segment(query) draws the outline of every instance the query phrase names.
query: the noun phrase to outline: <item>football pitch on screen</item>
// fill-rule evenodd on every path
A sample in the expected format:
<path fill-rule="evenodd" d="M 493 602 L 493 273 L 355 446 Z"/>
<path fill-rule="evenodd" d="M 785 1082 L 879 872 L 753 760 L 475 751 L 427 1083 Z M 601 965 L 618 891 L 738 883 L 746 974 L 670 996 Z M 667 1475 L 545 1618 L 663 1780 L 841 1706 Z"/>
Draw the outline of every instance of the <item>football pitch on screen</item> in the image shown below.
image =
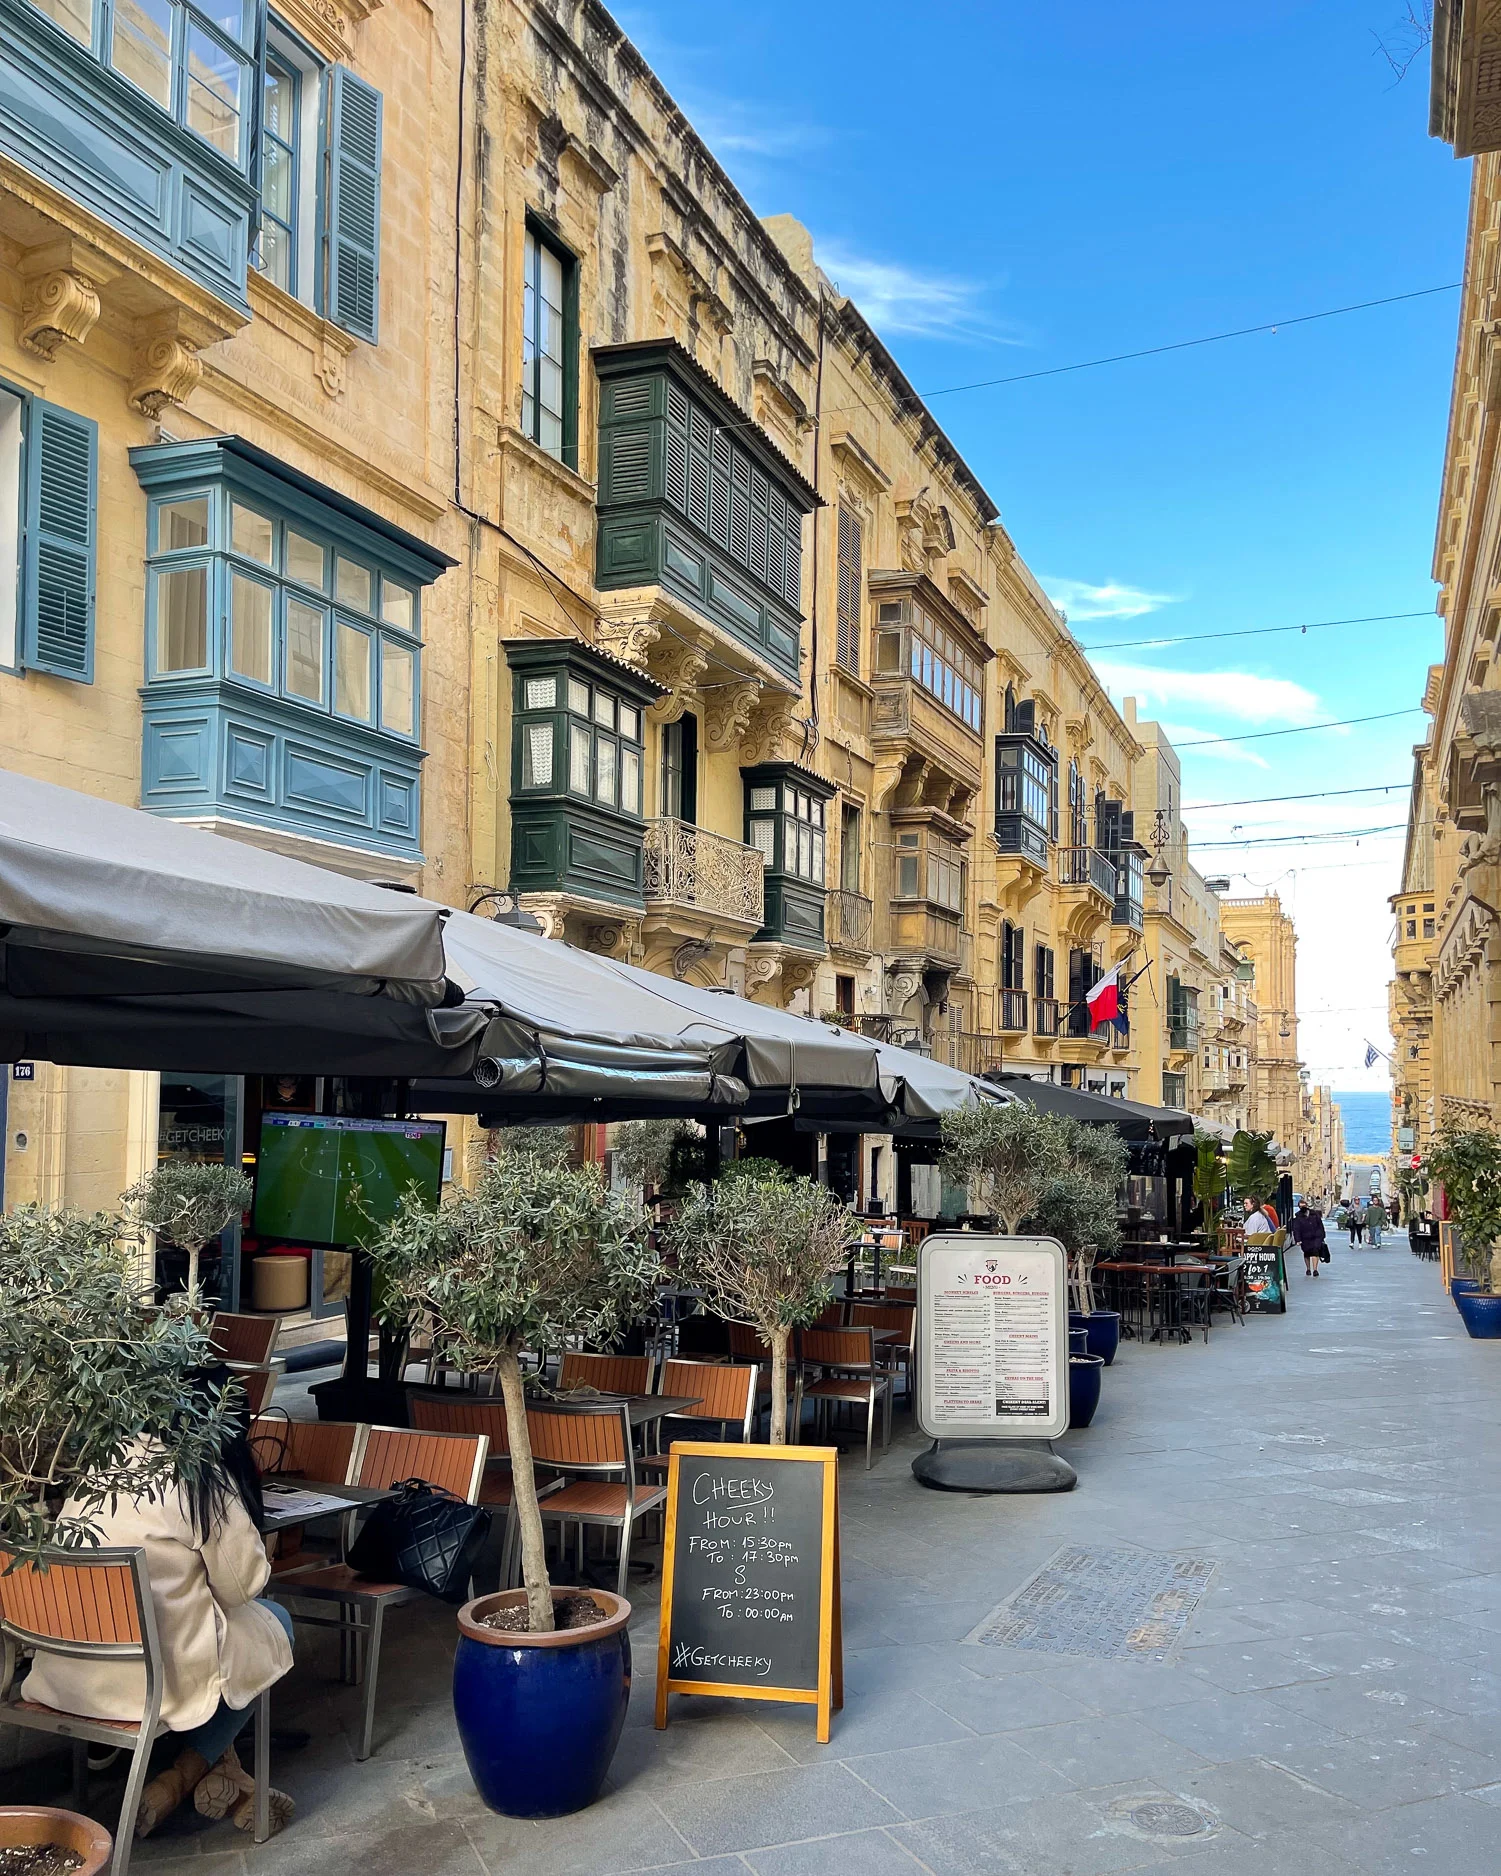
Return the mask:
<path fill-rule="evenodd" d="M 369 1132 L 327 1132 L 317 1129 L 294 1129 L 274 1169 L 262 1167 L 261 1177 L 273 1182 L 266 1211 L 276 1217 L 281 1235 L 314 1243 L 351 1244 L 368 1234 L 372 1222 L 390 1218 L 402 1193 L 414 1182 L 433 1184 L 437 1157 L 443 1149 L 441 1132 L 411 1140 L 400 1134 Z M 430 1154 L 435 1163 L 431 1172 L 422 1164 Z"/>

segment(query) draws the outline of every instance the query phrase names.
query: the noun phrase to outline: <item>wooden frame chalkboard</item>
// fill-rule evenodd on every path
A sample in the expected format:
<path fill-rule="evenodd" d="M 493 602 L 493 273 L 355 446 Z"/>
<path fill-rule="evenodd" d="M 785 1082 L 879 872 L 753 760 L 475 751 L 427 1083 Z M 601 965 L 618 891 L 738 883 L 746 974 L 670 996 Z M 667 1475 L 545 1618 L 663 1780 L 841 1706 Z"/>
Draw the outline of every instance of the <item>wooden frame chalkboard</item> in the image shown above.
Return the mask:
<path fill-rule="evenodd" d="M 655 1721 L 658 1730 L 666 1727 L 670 1693 L 738 1699 L 775 1700 L 816 1706 L 816 1740 L 829 1743 L 832 1712 L 843 1706 L 837 1474 L 838 1452 L 832 1448 L 675 1442 L 669 1458 Z"/>

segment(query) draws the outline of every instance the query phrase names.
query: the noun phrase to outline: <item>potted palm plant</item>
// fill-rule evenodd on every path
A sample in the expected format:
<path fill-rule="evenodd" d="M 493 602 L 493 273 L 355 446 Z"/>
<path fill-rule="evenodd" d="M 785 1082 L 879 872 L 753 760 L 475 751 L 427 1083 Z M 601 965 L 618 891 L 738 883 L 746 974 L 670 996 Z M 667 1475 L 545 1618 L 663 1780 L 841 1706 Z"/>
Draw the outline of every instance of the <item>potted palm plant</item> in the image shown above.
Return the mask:
<path fill-rule="evenodd" d="M 691 1186 L 665 1236 L 681 1273 L 702 1287 L 709 1307 L 727 1318 L 752 1324 L 771 1351 L 770 1443 L 785 1444 L 789 1342 L 796 1329 L 813 1325 L 832 1296 L 832 1278 L 845 1263 L 855 1226 L 850 1210 L 826 1187 L 788 1175 L 772 1161 L 732 1163 L 717 1182 Z"/>
<path fill-rule="evenodd" d="M 122 1195 L 127 1214 L 141 1232 L 149 1232 L 188 1255 L 187 1292 L 189 1308 L 196 1309 L 200 1302 L 199 1267 L 203 1249 L 246 1209 L 252 1199 L 253 1183 L 235 1167 L 188 1161 L 165 1161 Z"/>
<path fill-rule="evenodd" d="M 460 1635 L 454 1670 L 455 1713 L 469 1768 L 485 1804 L 509 1816 L 557 1816 L 591 1804 L 602 1786 L 623 1725 L 630 1685 L 629 1602 L 603 1591 L 555 1587 L 550 1583 L 527 1420 L 521 1354 L 553 1355 L 577 1338 L 590 1346 L 606 1346 L 653 1301 L 661 1271 L 642 1210 L 609 1193 L 598 1165 L 573 1166 L 522 1147 L 492 1161 L 469 1191 L 458 1191 L 436 1212 L 408 1194 L 368 1246 L 386 1309 L 403 1318 L 426 1315 L 458 1370 L 492 1377 L 504 1399 L 524 1587 L 476 1599 L 457 1612 Z"/>
<path fill-rule="evenodd" d="M 1471 1338 L 1501 1339 L 1501 1136 L 1485 1128 L 1450 1128 L 1441 1133 L 1429 1161 L 1429 1173 L 1443 1188 L 1449 1216 L 1456 1228 L 1461 1253 L 1472 1287 L 1461 1287 L 1462 1280 L 1455 1281 L 1451 1293 Z"/>
<path fill-rule="evenodd" d="M 96 1516 L 115 1497 L 131 1498 L 165 1489 L 220 1450 L 233 1420 L 226 1398 L 207 1399 L 194 1374 L 214 1358 L 207 1333 L 186 1310 L 157 1310 L 140 1291 L 118 1216 L 24 1206 L 0 1218 L 0 1569 L 38 1562 L 49 1548 L 97 1542 Z M 31 1807 L 0 1807 L 0 1849 L 52 1845 L 81 1854 L 85 1873 L 108 1859 L 109 1837 L 83 1817 Z"/>

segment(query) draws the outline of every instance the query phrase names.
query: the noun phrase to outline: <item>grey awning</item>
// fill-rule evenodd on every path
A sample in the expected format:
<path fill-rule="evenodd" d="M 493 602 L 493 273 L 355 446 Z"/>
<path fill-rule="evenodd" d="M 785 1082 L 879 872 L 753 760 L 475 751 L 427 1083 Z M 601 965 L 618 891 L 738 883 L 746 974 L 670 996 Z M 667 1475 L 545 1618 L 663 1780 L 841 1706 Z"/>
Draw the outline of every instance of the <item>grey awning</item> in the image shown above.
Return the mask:
<path fill-rule="evenodd" d="M 234 992 L 264 989 L 331 988 L 345 994 L 378 994 L 436 1006 L 445 998 L 441 907 L 66 788 L 0 769 L 0 908 L 6 985 L 14 996 L 33 998 Z"/>
<path fill-rule="evenodd" d="M 1117 1098 L 1102 1096 L 1018 1074 L 1002 1074 L 997 1086 L 1044 1111 L 1076 1119 L 1089 1125 L 1114 1125 L 1127 1142 L 1142 1142 L 1154 1138 L 1162 1140 L 1193 1131 L 1193 1117 L 1178 1110 L 1157 1107 Z"/>

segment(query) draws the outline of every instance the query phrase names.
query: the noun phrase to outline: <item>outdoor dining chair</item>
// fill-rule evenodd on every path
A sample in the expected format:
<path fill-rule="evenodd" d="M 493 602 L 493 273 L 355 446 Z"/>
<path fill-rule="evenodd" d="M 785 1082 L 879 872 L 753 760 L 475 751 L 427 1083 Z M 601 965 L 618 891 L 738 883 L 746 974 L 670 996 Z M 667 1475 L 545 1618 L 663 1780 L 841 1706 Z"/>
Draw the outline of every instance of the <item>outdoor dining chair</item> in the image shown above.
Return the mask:
<path fill-rule="evenodd" d="M 517 1529 L 512 1513 L 514 1495 L 505 1404 L 499 1393 L 491 1396 L 460 1395 L 446 1389 L 431 1393 L 413 1392 L 409 1397 L 409 1411 L 413 1426 L 419 1430 L 453 1434 L 483 1434 L 489 1439 L 488 1458 L 479 1489 L 478 1503 L 503 1511 L 506 1516 L 498 1587 L 510 1588 L 517 1559 Z M 561 1480 L 538 1485 L 539 1496 L 549 1493 L 561 1485 Z"/>
<path fill-rule="evenodd" d="M 720 1441 L 750 1443 L 757 1410 L 757 1368 L 753 1366 L 676 1360 L 665 1362 L 658 1379 L 659 1394 L 696 1398 L 697 1404 L 684 1412 L 670 1415 L 657 1424 L 659 1443 L 665 1428 L 676 1422 L 680 1429 L 718 1424 Z M 666 1476 L 670 1449 L 638 1457 L 637 1470 L 650 1479 L 659 1479 Z M 704 1437 L 696 1431 L 686 1437 Z"/>
<path fill-rule="evenodd" d="M 262 1415 L 270 1404 L 276 1388 L 285 1370 L 283 1361 L 254 1366 L 236 1367 L 232 1370 L 232 1377 L 243 1389 L 248 1399 L 251 1416 Z"/>
<path fill-rule="evenodd" d="M 758 1371 L 757 1386 L 758 1408 L 764 1405 L 769 1413 L 772 1389 L 772 1352 L 770 1346 L 752 1324 L 732 1320 L 728 1324 L 731 1362 L 754 1364 Z M 789 1354 L 787 1387 L 790 1402 L 795 1392 L 794 1364 Z M 797 1437 L 796 1418 L 790 1415 L 789 1438 L 795 1441 Z"/>
<path fill-rule="evenodd" d="M 125 1876 L 132 1854 L 136 1818 L 155 1741 L 168 1730 L 160 1718 L 164 1670 L 144 1547 L 47 1552 L 42 1570 L 26 1562 L 11 1570 L 12 1558 L 0 1552 L 0 1633 L 5 1649 L 0 1675 L 0 1722 L 68 1739 L 72 1742 L 73 1804 L 81 1812 L 87 1804 L 89 1743 L 129 1751 L 129 1766 L 115 1837 L 111 1876 Z M 25 1698 L 26 1681 L 17 1679 L 22 1648 L 87 1661 L 139 1663 L 145 1680 L 142 1714 L 139 1722 L 100 1720 L 58 1710 Z M 253 1833 L 258 1844 L 270 1836 L 269 1688 L 254 1703 L 255 1735 Z"/>
<path fill-rule="evenodd" d="M 883 1451 L 890 1446 L 893 1384 L 891 1375 L 877 1367 L 873 1329 L 869 1325 L 857 1328 L 831 1329 L 814 1328 L 803 1331 L 797 1371 L 796 1410 L 793 1423 L 800 1421 L 803 1401 L 813 1400 L 820 1429 L 827 1427 L 830 1409 L 838 1403 L 865 1407 L 866 1465 L 871 1468 L 875 1418 L 878 1405 L 883 1408 Z M 821 1370 L 819 1378 L 810 1382 L 805 1377 L 809 1370 Z"/>
<path fill-rule="evenodd" d="M 560 1549 L 566 1550 L 567 1525 L 577 1524 L 577 1563 L 582 1576 L 586 1528 L 614 1529 L 619 1535 L 618 1594 L 626 1595 L 632 1534 L 636 1521 L 665 1504 L 666 1488 L 660 1483 L 639 1483 L 627 1403 L 603 1401 L 586 1403 L 528 1404 L 527 1425 L 534 1462 L 564 1474 L 565 1483 L 542 1499 L 539 1507 L 544 1523 L 558 1523 Z"/>
<path fill-rule="evenodd" d="M 347 1484 L 355 1482 L 368 1426 L 359 1422 L 293 1421 L 280 1415 L 262 1415 L 253 1420 L 249 1433 L 250 1447 L 263 1479 L 302 1479 L 327 1484 Z M 281 1530 L 269 1542 L 274 1545 L 271 1566 L 274 1577 L 313 1569 L 333 1561 L 339 1553 L 326 1544 L 305 1548 L 304 1526 L 296 1525 Z"/>
<path fill-rule="evenodd" d="M 649 1355 L 627 1356 L 567 1351 L 562 1357 L 557 1383 L 559 1392 L 591 1387 L 601 1394 L 643 1395 L 651 1391 L 652 1359 Z"/>
<path fill-rule="evenodd" d="M 345 1561 L 272 1581 L 271 1593 L 289 1605 L 295 1622 L 338 1630 L 341 1640 L 341 1680 L 364 1685 L 362 1716 L 355 1756 L 360 1762 L 370 1757 L 383 1622 L 387 1610 L 420 1601 L 424 1593 L 408 1586 L 360 1577 Z M 383 1490 L 414 1478 L 442 1488 L 472 1504 L 478 1503 L 489 1442 L 485 1434 L 455 1434 L 370 1426 L 353 1484 Z M 293 1605 L 303 1600 L 335 1604 L 337 1613 L 331 1617 L 307 1614 Z"/>
<path fill-rule="evenodd" d="M 878 1364 L 894 1378 L 899 1373 L 903 1376 L 905 1397 L 910 1407 L 913 1398 L 916 1307 L 913 1303 L 871 1303 L 853 1300 L 849 1306 L 847 1327 L 869 1327 L 877 1332 L 895 1332 L 898 1338 L 895 1342 L 876 1344 Z"/>
<path fill-rule="evenodd" d="M 214 1314 L 209 1323 L 210 1342 L 215 1354 L 226 1363 L 250 1366 L 262 1366 L 272 1361 L 282 1319 L 276 1315 L 251 1315 L 220 1311 Z"/>

